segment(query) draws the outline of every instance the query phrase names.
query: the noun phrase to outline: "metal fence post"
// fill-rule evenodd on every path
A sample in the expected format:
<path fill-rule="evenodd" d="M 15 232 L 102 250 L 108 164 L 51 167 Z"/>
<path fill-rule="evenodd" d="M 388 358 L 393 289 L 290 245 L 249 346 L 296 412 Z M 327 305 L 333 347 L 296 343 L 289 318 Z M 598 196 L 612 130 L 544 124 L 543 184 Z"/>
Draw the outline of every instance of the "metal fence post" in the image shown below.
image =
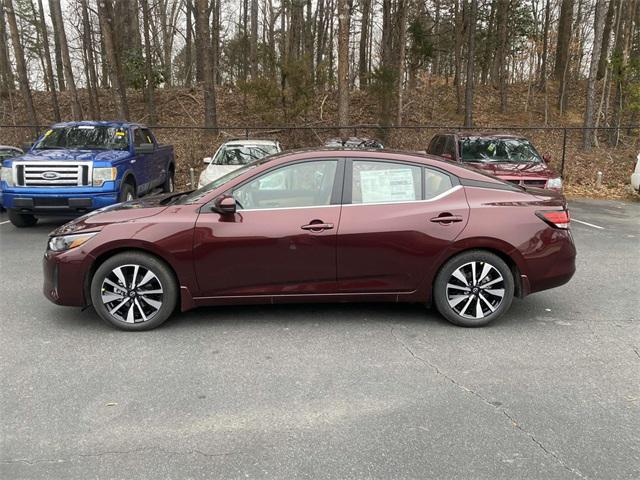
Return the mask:
<path fill-rule="evenodd" d="M 190 186 L 194 188 L 195 188 L 195 171 L 193 167 L 191 167 L 189 171 L 190 177 Z"/>
<path fill-rule="evenodd" d="M 560 172 L 560 177 L 564 179 L 564 172 L 565 164 L 566 152 L 567 132 L 567 128 L 563 128 L 563 141 L 562 154 Z"/>

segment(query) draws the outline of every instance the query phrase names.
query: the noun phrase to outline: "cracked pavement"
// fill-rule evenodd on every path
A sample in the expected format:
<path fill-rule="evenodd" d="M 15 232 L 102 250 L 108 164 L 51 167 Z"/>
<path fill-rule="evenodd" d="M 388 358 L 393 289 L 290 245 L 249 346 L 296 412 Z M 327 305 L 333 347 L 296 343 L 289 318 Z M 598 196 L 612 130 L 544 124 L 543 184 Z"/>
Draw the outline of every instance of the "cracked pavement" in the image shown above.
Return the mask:
<path fill-rule="evenodd" d="M 206 308 L 180 315 L 158 330 L 135 335 L 110 329 L 91 312 L 53 306 L 41 294 L 40 256 L 55 221 L 21 232 L 6 224 L 0 226 L 2 289 L 0 295 L 0 479 L 92 478 L 309 478 L 640 479 L 640 280 L 640 203 L 571 201 L 573 217 L 604 227 L 601 231 L 575 222 L 572 227 L 579 252 L 577 276 L 566 286 L 515 301 L 508 315 L 486 328 L 466 329 L 450 326 L 435 313 L 417 305 L 307 305 Z"/>

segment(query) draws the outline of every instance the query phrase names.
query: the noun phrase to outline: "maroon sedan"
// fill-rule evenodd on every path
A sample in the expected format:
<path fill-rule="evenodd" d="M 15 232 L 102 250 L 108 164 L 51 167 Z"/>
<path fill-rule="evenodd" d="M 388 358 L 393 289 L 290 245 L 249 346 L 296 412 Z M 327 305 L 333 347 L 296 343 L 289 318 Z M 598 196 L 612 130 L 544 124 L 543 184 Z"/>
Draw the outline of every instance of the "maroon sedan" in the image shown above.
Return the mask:
<path fill-rule="evenodd" d="M 326 150 L 303 151 L 273 156 L 245 166 L 196 191 L 137 200 L 101 209 L 64 225 L 51 234 L 44 260 L 44 294 L 57 305 L 92 306 L 105 321 L 124 330 L 148 330 L 161 324 L 178 308 L 183 311 L 199 306 L 256 303 L 373 301 L 433 303 L 445 318 L 456 325 L 481 326 L 506 313 L 514 296 L 520 297 L 567 283 L 574 273 L 576 252 L 569 228 L 569 216 L 564 198 L 559 193 L 516 186 L 467 168 L 427 156 L 381 151 Z"/>
<path fill-rule="evenodd" d="M 427 148 L 427 153 L 440 156 L 446 159 L 459 163 L 463 163 L 512 183 L 527 186 L 562 191 L 562 179 L 548 164 L 548 157 L 541 156 L 530 142 L 525 138 L 516 135 L 502 134 L 472 134 L 449 133 L 435 135 Z"/>

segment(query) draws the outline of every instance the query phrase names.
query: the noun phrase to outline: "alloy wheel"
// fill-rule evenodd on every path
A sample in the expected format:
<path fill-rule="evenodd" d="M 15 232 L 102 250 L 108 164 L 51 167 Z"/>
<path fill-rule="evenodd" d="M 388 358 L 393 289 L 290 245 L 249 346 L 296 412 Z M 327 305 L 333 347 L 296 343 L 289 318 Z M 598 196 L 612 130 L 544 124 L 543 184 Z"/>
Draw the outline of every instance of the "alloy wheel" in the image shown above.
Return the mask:
<path fill-rule="evenodd" d="M 156 274 L 146 267 L 136 264 L 127 264 L 116 267 L 107 274 L 102 282 L 100 294 L 102 302 L 111 316 L 118 321 L 129 323 L 137 323 L 149 321 L 156 315 L 163 305 L 163 296 L 164 292 L 162 284 Z"/>
<path fill-rule="evenodd" d="M 496 267 L 487 262 L 473 261 L 464 264 L 454 270 L 446 285 L 446 296 L 449 306 L 461 317 L 475 320 L 482 319 L 496 311 L 502 302 L 505 295 L 505 280 Z"/>

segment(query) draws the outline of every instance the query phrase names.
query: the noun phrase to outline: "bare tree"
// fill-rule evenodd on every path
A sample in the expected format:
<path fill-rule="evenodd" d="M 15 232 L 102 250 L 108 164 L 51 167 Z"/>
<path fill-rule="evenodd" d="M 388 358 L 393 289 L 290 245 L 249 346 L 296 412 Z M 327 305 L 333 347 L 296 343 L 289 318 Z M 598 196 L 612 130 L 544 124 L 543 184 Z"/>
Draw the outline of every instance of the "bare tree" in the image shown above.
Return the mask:
<path fill-rule="evenodd" d="M 397 15 L 398 23 L 397 27 L 398 31 L 398 51 L 397 88 L 396 126 L 400 126 L 402 123 L 403 97 L 405 64 L 406 42 L 407 4 L 407 0 L 398 0 L 397 5 Z"/>
<path fill-rule="evenodd" d="M 586 106 L 584 118 L 584 127 L 587 129 L 583 131 L 583 148 L 587 150 L 591 150 L 593 131 L 591 128 L 593 125 L 593 116 L 595 100 L 595 92 L 599 62 L 601 53 L 605 16 L 606 0 L 596 0 L 596 7 L 594 19 L 594 36 L 591 60 L 588 80 Z"/>
<path fill-rule="evenodd" d="M 55 0 L 49 0 L 49 8 L 52 22 L 53 30 L 55 54 L 56 71 L 56 75 L 60 92 L 61 91 L 65 91 L 66 87 L 64 79 L 64 72 L 61 49 L 59 38 L 59 30 L 65 27 L 58 23 L 58 17 L 53 14 L 55 7 L 53 4 Z"/>
<path fill-rule="evenodd" d="M 127 120 L 129 116 L 125 82 L 120 58 L 116 46 L 115 37 L 113 27 L 113 8 L 111 0 L 98 0 L 98 11 L 102 34 L 104 42 L 106 56 L 109 66 L 109 70 L 111 81 L 116 90 L 116 102 L 118 114 L 122 119 Z"/>
<path fill-rule="evenodd" d="M 196 0 L 196 7 L 197 11 L 196 20 L 196 37 L 200 39 L 199 43 L 202 49 L 203 86 L 204 104 L 205 109 L 204 113 L 205 127 L 217 127 L 215 87 L 211 62 L 211 43 L 208 18 L 208 0 Z"/>
<path fill-rule="evenodd" d="M 5 11 L 5 7 L 2 1 L 0 0 L 0 95 L 9 95 L 9 92 L 15 88 L 15 83 L 11 64 L 9 58 L 8 41 L 6 28 Z"/>
<path fill-rule="evenodd" d="M 349 122 L 349 39 L 350 19 L 349 4 L 348 0 L 338 0 L 338 122 L 340 126 L 346 126 Z M 346 131 L 342 131 L 341 135 L 346 137 Z"/>
<path fill-rule="evenodd" d="M 50 13 L 55 17 L 58 24 L 61 28 L 58 29 L 58 39 L 61 51 L 64 75 L 66 84 L 70 91 L 71 95 L 71 104 L 72 116 L 74 120 L 80 120 L 83 116 L 82 107 L 79 100 L 72 69 L 67 39 L 64 27 L 60 2 L 60 0 L 52 0 L 51 4 L 54 10 Z"/>
<path fill-rule="evenodd" d="M 369 31 L 372 0 L 362 0 L 362 17 L 360 38 L 359 45 L 359 85 L 361 89 L 367 86 L 368 80 L 368 56 L 370 53 L 368 48 L 369 36 Z"/>
<path fill-rule="evenodd" d="M 149 19 L 150 13 L 148 0 L 141 0 L 143 20 L 144 43 L 145 57 L 145 90 L 147 114 L 149 123 L 154 124 L 156 123 L 156 117 L 154 95 L 154 74 L 151 53 L 151 46 L 149 30 Z"/>
<path fill-rule="evenodd" d="M 475 40 L 476 32 L 477 0 L 470 0 L 469 11 L 467 26 L 468 31 L 467 50 L 466 80 L 465 93 L 465 127 L 473 127 L 473 107 L 474 85 Z"/>
<path fill-rule="evenodd" d="M 46 65 L 46 69 L 45 73 L 50 89 L 52 108 L 55 121 L 59 122 L 61 118 L 58 99 L 52 65 L 48 35 L 42 0 L 38 0 L 39 20 L 40 28 L 41 32 L 44 57 Z"/>
<path fill-rule="evenodd" d="M 14 49 L 14 54 L 19 81 L 20 90 L 22 95 L 27 113 L 29 123 L 36 127 L 38 123 L 31 92 L 23 48 L 20 41 L 20 36 L 18 28 L 13 4 L 11 0 L 5 0 L 5 5 L 6 17 Z"/>
<path fill-rule="evenodd" d="M 252 80 L 256 80 L 258 72 L 258 60 L 257 56 L 258 42 L 258 0 L 251 0 L 251 13 L 250 26 L 251 30 L 250 43 L 250 51 L 249 55 L 251 64 L 250 66 L 251 76 Z"/>

